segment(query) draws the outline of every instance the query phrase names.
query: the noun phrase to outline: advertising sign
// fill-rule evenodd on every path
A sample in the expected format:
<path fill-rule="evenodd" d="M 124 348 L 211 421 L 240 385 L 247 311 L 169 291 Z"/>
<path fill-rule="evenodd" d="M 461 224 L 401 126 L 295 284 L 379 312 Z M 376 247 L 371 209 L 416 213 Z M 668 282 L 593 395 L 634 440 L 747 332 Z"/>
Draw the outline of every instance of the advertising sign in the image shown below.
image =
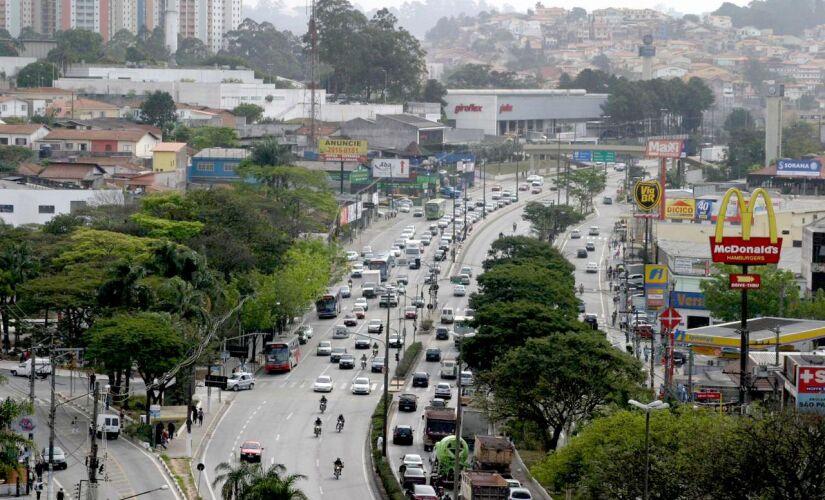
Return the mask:
<path fill-rule="evenodd" d="M 655 264 L 646 264 L 644 270 L 644 284 L 667 284 L 668 280 L 668 270 L 665 265 Z"/>
<path fill-rule="evenodd" d="M 825 367 L 817 366 L 798 366 L 797 383 L 797 390 L 798 394 L 825 394 Z"/>
<path fill-rule="evenodd" d="M 800 394 L 797 395 L 796 402 L 798 411 L 808 412 L 812 411 L 821 413 L 825 412 L 825 394 L 820 393 L 810 394 Z"/>
<path fill-rule="evenodd" d="M 694 400 L 699 402 L 704 401 L 719 401 L 722 397 L 721 391 L 705 391 L 701 392 L 694 392 Z"/>
<path fill-rule="evenodd" d="M 705 298 L 703 292 L 693 292 L 675 291 L 671 293 L 671 306 L 679 309 L 700 310 L 706 309 L 705 302 Z"/>
<path fill-rule="evenodd" d="M 767 192 L 762 187 L 754 190 L 749 201 L 745 200 L 741 191 L 736 188 L 730 188 L 723 197 L 720 206 L 720 212 L 717 219 L 715 235 L 709 238 L 711 249 L 712 262 L 719 263 L 745 265 L 752 265 L 775 264 L 779 262 L 782 242 L 782 238 L 777 237 L 775 216 L 772 202 Z M 751 237 L 752 211 L 759 197 L 763 198 L 767 212 L 769 232 L 769 237 Z M 724 222 L 729 202 L 732 196 L 736 196 L 741 216 L 741 236 L 724 236 Z"/>
<path fill-rule="evenodd" d="M 328 139 L 319 139 L 318 146 L 319 153 L 323 161 L 358 161 L 367 155 L 368 143 L 366 140 Z"/>
<path fill-rule="evenodd" d="M 670 330 L 677 327 L 681 323 L 682 318 L 679 312 L 671 307 L 666 309 L 660 314 L 659 318 L 662 328 L 665 329 Z"/>
<path fill-rule="evenodd" d="M 665 306 L 666 301 L 667 285 L 645 284 L 646 304 L 646 308 L 649 310 L 657 310 Z"/>
<path fill-rule="evenodd" d="M 777 175 L 784 176 L 802 176 L 819 177 L 822 168 L 821 161 L 813 159 L 807 160 L 786 160 L 777 160 Z"/>
<path fill-rule="evenodd" d="M 372 168 L 372 174 L 373 178 L 383 178 L 408 179 L 410 174 L 410 169 L 409 160 L 405 159 L 385 159 L 373 159 L 371 164 Z"/>
<path fill-rule="evenodd" d="M 350 174 L 350 182 L 354 184 L 365 184 L 369 182 L 369 170 L 363 167 L 364 166 L 360 166 L 354 170 Z"/>
<path fill-rule="evenodd" d="M 662 194 L 662 187 L 658 180 L 650 180 L 646 181 L 638 181 L 634 187 L 634 199 L 638 208 L 643 211 L 650 211 L 658 206 L 661 200 Z"/>
<path fill-rule="evenodd" d="M 729 275 L 730 289 L 759 289 L 761 286 L 761 275 L 757 274 L 732 274 Z"/>
<path fill-rule="evenodd" d="M 704 199 L 695 199 L 696 213 L 696 221 L 708 221 L 712 220 L 714 200 Z"/>
<path fill-rule="evenodd" d="M 474 172 L 475 168 L 475 161 L 458 161 L 456 164 L 456 168 L 457 172 Z"/>
<path fill-rule="evenodd" d="M 652 139 L 647 142 L 645 154 L 646 158 L 680 158 L 683 152 L 684 144 L 683 140 L 663 139 Z"/>
<path fill-rule="evenodd" d="M 694 220 L 696 210 L 695 199 L 671 199 L 666 201 L 665 212 L 665 218 L 674 219 Z"/>

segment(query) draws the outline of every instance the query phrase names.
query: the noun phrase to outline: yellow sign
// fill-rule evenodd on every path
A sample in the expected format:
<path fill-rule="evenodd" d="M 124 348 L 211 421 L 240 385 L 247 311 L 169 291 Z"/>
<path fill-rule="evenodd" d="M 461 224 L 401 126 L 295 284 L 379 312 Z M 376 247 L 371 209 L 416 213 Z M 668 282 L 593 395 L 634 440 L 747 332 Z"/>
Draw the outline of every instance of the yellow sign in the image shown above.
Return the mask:
<path fill-rule="evenodd" d="M 651 180 L 647 181 L 641 181 L 637 182 L 634 188 L 634 199 L 639 209 L 646 211 L 650 211 L 659 205 L 662 195 L 662 187 L 658 180 Z"/>
<path fill-rule="evenodd" d="M 695 199 L 669 199 L 666 201 L 665 212 L 665 217 L 669 219 L 681 219 L 692 220 L 695 218 L 696 208 Z"/>
<path fill-rule="evenodd" d="M 665 265 L 653 264 L 646 264 L 644 270 L 644 284 L 668 284 L 668 270 Z"/>
<path fill-rule="evenodd" d="M 779 262 L 782 240 L 777 235 L 775 215 L 771 199 L 764 189 L 758 188 L 753 191 L 749 201 L 746 201 L 741 191 L 736 188 L 730 188 L 721 200 L 720 209 L 717 219 L 715 236 L 710 237 L 711 253 L 713 262 L 729 264 L 750 265 L 775 264 Z M 754 208 L 759 197 L 763 198 L 767 215 L 769 237 L 751 237 L 751 228 L 753 221 Z M 727 213 L 729 203 L 732 196 L 736 196 L 740 215 L 741 236 L 724 236 L 724 223 Z"/>
<path fill-rule="evenodd" d="M 364 140 L 332 139 L 319 139 L 318 146 L 319 154 L 324 155 L 331 156 L 335 155 L 339 156 L 352 157 L 367 156 L 368 142 Z"/>

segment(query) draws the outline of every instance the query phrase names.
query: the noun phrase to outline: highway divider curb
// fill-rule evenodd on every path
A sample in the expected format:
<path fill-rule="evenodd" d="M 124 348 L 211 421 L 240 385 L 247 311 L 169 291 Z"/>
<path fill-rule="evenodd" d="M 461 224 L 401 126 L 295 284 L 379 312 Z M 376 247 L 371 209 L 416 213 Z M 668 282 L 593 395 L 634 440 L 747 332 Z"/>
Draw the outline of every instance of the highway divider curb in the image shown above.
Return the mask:
<path fill-rule="evenodd" d="M 169 467 L 165 460 L 158 454 L 154 456 L 156 456 L 158 460 L 162 465 L 163 468 L 166 473 L 171 479 L 177 492 L 180 496 L 180 498 L 187 499 L 188 497 L 181 487 L 175 475 Z"/>
<path fill-rule="evenodd" d="M 387 500 L 407 500 L 400 485 L 394 475 L 390 464 L 386 457 L 381 456 L 381 448 L 378 444 L 378 439 L 383 435 L 383 428 L 379 424 L 388 425 L 384 420 L 384 399 L 382 395 L 371 417 L 368 435 L 370 463 L 371 463 L 373 472 L 372 477 L 375 484 L 382 499 Z M 392 395 L 389 395 L 389 402 L 390 406 L 388 415 L 392 412 L 394 403 Z"/>

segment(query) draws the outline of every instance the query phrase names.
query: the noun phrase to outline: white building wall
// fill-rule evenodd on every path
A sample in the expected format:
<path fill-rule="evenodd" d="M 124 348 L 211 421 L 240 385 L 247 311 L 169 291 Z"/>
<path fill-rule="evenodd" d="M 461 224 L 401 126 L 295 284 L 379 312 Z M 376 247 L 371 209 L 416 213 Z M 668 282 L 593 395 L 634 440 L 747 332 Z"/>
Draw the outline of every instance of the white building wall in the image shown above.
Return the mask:
<path fill-rule="evenodd" d="M 121 79 L 126 79 L 134 81 L 153 82 L 176 82 L 188 80 L 201 83 L 220 83 L 227 79 L 240 80 L 245 83 L 262 83 L 263 80 L 255 78 L 253 70 L 230 70 L 207 68 L 135 68 L 113 66 L 94 66 L 72 65 L 67 72 L 67 77 L 77 77 L 110 79 L 114 80 Z"/>
<path fill-rule="evenodd" d="M 57 215 L 71 213 L 71 202 L 81 201 L 93 206 L 104 204 L 124 204 L 123 194 L 118 190 L 60 190 L 38 189 L 7 189 L 5 184 L 0 183 L 0 205 L 10 205 L 14 208 L 12 213 L 0 212 L 0 218 L 4 223 L 16 226 L 27 224 L 44 224 Z M 41 213 L 40 207 L 54 207 L 54 213 Z"/>
<path fill-rule="evenodd" d="M 29 64 L 36 62 L 38 58 L 30 57 L 0 57 L 0 72 L 4 72 L 7 77 L 13 77 L 17 75 L 21 69 Z"/>
<path fill-rule="evenodd" d="M 135 156 L 142 158 L 151 158 L 153 155 L 153 150 L 161 141 L 152 136 L 147 133 L 135 146 L 136 151 L 134 152 Z"/>
<path fill-rule="evenodd" d="M 28 118 L 29 106 L 25 101 L 15 99 L 7 101 L 0 102 L 0 117 L 5 118 L 13 117 L 20 118 Z"/>
<path fill-rule="evenodd" d="M 319 112 L 318 117 L 321 121 L 330 122 L 343 122 L 358 118 L 374 120 L 376 115 L 401 114 L 404 112 L 403 105 L 373 104 L 355 105 L 348 105 L 328 103 L 319 107 Z"/>

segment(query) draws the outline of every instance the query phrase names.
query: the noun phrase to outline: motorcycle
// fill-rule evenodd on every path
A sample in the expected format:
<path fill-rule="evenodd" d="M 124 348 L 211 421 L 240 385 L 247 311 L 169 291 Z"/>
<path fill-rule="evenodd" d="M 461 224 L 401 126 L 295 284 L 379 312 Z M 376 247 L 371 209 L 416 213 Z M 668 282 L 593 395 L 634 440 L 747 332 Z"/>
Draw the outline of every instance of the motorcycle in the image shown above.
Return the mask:
<path fill-rule="evenodd" d="M 325 411 L 327 406 L 325 402 L 321 402 L 320 405 L 320 412 L 323 414 Z"/>
<path fill-rule="evenodd" d="M 314 428 L 314 434 L 317 439 L 320 435 L 322 430 L 320 425 L 316 425 Z"/>
<path fill-rule="evenodd" d="M 341 474 L 343 466 L 341 465 L 335 465 L 334 470 L 334 476 L 336 480 L 338 480 Z"/>
<path fill-rule="evenodd" d="M 362 370 L 366 369 L 367 363 L 366 359 L 361 361 Z"/>
<path fill-rule="evenodd" d="M 343 430 L 344 426 L 344 424 L 343 422 L 339 420 L 336 425 L 336 429 L 339 433 Z"/>

